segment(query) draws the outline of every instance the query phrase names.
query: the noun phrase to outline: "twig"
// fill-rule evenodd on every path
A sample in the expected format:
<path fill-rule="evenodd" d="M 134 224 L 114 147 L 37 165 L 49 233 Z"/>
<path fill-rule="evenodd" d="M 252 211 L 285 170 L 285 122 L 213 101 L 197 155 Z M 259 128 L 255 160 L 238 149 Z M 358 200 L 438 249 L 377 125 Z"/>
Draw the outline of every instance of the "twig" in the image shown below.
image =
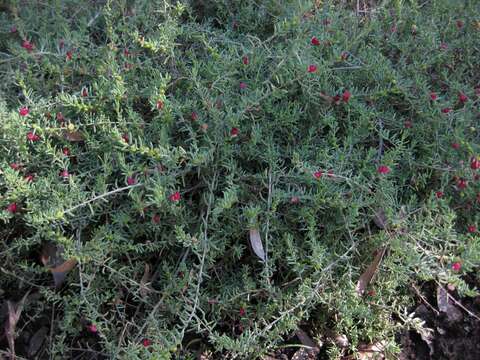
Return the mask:
<path fill-rule="evenodd" d="M 415 292 L 428 307 L 438 316 L 439 314 L 438 310 L 435 309 L 425 298 L 420 292 L 418 288 L 414 285 L 416 284 L 412 284 L 412 288 L 413 288 Z"/>

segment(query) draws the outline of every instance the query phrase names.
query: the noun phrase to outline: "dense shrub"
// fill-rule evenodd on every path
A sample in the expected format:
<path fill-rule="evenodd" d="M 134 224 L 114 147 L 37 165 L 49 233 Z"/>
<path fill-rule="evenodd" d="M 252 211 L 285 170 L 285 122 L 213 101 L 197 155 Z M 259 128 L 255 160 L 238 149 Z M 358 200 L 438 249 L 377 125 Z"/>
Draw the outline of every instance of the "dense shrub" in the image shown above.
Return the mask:
<path fill-rule="evenodd" d="M 413 302 L 411 282 L 436 281 L 455 285 L 462 296 L 477 294 L 462 276 L 475 271 L 480 263 L 479 213 L 479 79 L 480 8 L 478 3 L 441 0 L 406 5 L 394 0 L 360 16 L 336 3 L 301 1 L 136 1 L 80 2 L 67 0 L 46 2 L 11 1 L 1 14 L 0 193 L 0 251 L 1 257 L 0 300 L 18 301 L 28 290 L 31 294 L 17 328 L 51 326 L 52 336 L 42 351 L 45 358 L 97 357 L 139 359 L 193 358 L 198 349 L 212 352 L 216 358 L 252 358 L 265 354 L 287 339 L 298 326 L 308 325 L 312 337 L 330 332 L 347 335 L 352 352 L 362 342 L 384 341 L 390 354 L 399 351 L 393 335 L 401 328 L 419 325 L 406 315 Z M 76 259 L 78 263 L 57 290 L 41 258 L 46 246 L 63 259 Z M 375 280 L 362 297 L 357 294 L 356 281 L 379 249 L 387 249 Z M 251 248 L 248 232 L 257 228 L 266 254 L 263 262 Z M 346 351 L 332 345 L 327 348 L 331 359 Z M 22 352 L 21 337 L 16 350 Z"/>

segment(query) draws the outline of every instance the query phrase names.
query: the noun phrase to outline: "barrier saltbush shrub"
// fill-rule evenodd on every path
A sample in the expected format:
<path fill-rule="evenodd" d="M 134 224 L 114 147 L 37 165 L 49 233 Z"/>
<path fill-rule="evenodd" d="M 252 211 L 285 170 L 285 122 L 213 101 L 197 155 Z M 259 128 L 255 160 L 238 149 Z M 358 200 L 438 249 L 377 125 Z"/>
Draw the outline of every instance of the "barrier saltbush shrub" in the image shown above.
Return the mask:
<path fill-rule="evenodd" d="M 211 353 L 214 358 L 254 358 L 273 351 L 301 325 L 315 338 L 331 332 L 348 337 L 347 349 L 329 343 L 325 356 L 333 359 L 356 349 L 359 344 L 382 341 L 389 355 L 400 351 L 394 336 L 400 329 L 422 327 L 408 314 L 415 301 L 411 284 L 429 281 L 453 284 L 463 297 L 478 294 L 466 275 L 474 276 L 480 261 L 479 215 L 480 197 L 479 73 L 480 13 L 479 3 L 441 0 L 421 2 L 388 1 L 361 15 L 338 3 L 303 1 L 63 1 L 10 1 L 0 15 L 0 126 L 0 301 L 18 301 L 30 291 L 17 329 L 36 329 L 48 323 L 49 336 L 41 351 L 44 358 L 97 358 L 152 359 L 195 358 L 197 352 Z M 386 251 L 372 283 L 359 291 L 357 281 L 379 251 Z M 76 261 L 71 271 L 54 274 L 59 287 L 42 261 L 61 265 L 64 260 Z M 258 232 L 264 251 L 252 248 L 248 234 Z M 16 338 L 17 353 L 26 356 L 22 339 Z"/>

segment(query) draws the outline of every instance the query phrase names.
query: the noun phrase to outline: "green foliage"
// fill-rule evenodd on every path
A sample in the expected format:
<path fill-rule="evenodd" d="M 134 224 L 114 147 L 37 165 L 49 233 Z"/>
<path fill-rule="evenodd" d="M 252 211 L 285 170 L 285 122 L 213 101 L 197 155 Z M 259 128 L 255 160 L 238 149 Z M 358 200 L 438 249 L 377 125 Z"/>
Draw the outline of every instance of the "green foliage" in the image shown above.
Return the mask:
<path fill-rule="evenodd" d="M 317 335 L 332 332 L 347 335 L 352 352 L 361 343 L 385 340 L 391 353 L 399 351 L 393 336 L 403 326 L 411 326 L 403 315 L 414 303 L 411 283 L 432 281 L 454 284 L 461 295 L 473 296 L 477 290 L 461 276 L 476 271 L 480 263 L 480 236 L 467 227 L 480 224 L 480 181 L 470 162 L 480 154 L 478 52 L 480 7 L 477 3 L 440 0 L 423 3 L 388 1 L 363 17 L 332 2 L 288 1 L 132 1 L 82 2 L 68 0 L 30 3 L 11 1 L 0 17 L 0 120 L 0 253 L 2 257 L 0 286 L 6 299 L 20 299 L 29 288 L 39 293 L 24 311 L 34 325 L 52 316 L 54 336 L 45 351 L 52 357 L 76 357 L 86 347 L 108 358 L 137 359 L 192 358 L 198 349 L 211 351 L 220 358 L 251 358 L 270 352 L 300 325 L 308 324 Z M 52 243 L 79 262 L 61 290 L 53 290 L 51 276 L 38 259 L 45 243 Z M 374 281 L 361 298 L 354 289 L 359 276 L 373 259 L 373 252 L 383 246 L 389 248 Z M 267 257 L 263 263 L 250 248 L 248 235 L 251 228 L 258 228 Z M 385 213 L 387 226 L 374 225 L 380 209 Z M 332 359 L 346 351 L 331 345 L 328 351 Z M 145 294 L 144 264 L 152 269 Z M 80 133 L 83 141 L 70 141 L 68 133 Z M 468 95 L 468 102 L 458 101 L 460 92 Z M 37 142 L 27 139 L 27 133 L 40 136 Z M 461 262 L 461 271 L 452 270 L 453 262 Z M 379 174 L 378 167 L 387 166 L 391 172 Z M 86 330 L 92 323 L 98 327 L 95 334 Z M 312 74 L 306 71 L 311 63 L 318 67 Z M 18 112 L 24 106 L 30 110 L 25 117 Z M 310 44 L 313 35 L 321 42 L 318 46 Z M 430 101 L 430 92 L 436 92 L 438 100 Z M 144 339 L 152 341 L 150 347 L 141 346 Z M 341 100 L 347 89 L 352 98 Z"/>

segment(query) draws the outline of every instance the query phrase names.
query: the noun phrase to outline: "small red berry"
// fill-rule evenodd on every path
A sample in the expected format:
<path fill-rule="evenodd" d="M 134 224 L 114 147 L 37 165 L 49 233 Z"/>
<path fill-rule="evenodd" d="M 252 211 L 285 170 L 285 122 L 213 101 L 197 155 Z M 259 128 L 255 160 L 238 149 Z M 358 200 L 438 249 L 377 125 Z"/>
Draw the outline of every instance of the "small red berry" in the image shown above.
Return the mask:
<path fill-rule="evenodd" d="M 169 200 L 173 202 L 176 202 L 180 200 L 181 198 L 181 196 L 179 192 L 178 191 L 170 195 Z"/>
<path fill-rule="evenodd" d="M 28 107 L 22 107 L 21 109 L 20 107 L 19 114 L 19 115 L 25 117 L 23 116 L 27 116 L 29 114 L 29 110 Z"/>
<path fill-rule="evenodd" d="M 351 97 L 351 93 L 347 90 L 345 90 L 342 95 L 342 100 L 346 103 L 348 103 Z"/>
<path fill-rule="evenodd" d="M 151 340 L 147 339 L 145 339 L 142 341 L 142 345 L 145 347 L 148 347 L 152 344 Z"/>
<path fill-rule="evenodd" d="M 443 198 L 444 194 L 442 191 L 437 191 L 435 194 L 437 199 Z"/>
<path fill-rule="evenodd" d="M 65 119 L 62 113 L 60 112 L 59 111 L 56 115 L 56 117 L 57 121 L 62 122 L 66 121 L 65 120 Z"/>
<path fill-rule="evenodd" d="M 348 59 L 349 55 L 349 53 L 345 51 L 341 53 L 341 60 L 344 61 Z"/>
<path fill-rule="evenodd" d="M 12 163 L 9 165 L 11 169 L 15 170 L 19 170 L 20 169 L 20 165 L 16 163 Z"/>
<path fill-rule="evenodd" d="M 130 52 L 126 47 L 123 52 L 124 56 L 128 57 L 128 55 L 129 57 L 131 53 Z"/>
<path fill-rule="evenodd" d="M 458 98 L 459 102 L 464 103 L 466 103 L 468 101 L 468 97 L 462 92 L 461 91 L 458 95 Z"/>
<path fill-rule="evenodd" d="M 469 225 L 467 229 L 467 230 L 469 233 L 473 233 L 477 232 L 477 227 L 474 225 Z"/>
<path fill-rule="evenodd" d="M 34 46 L 33 45 L 30 41 L 26 40 L 25 39 L 22 43 L 22 47 L 28 51 L 29 52 L 31 52 L 32 51 Z"/>
<path fill-rule="evenodd" d="M 27 182 L 33 182 L 34 178 L 34 175 L 30 174 L 29 174 L 25 176 L 24 179 Z"/>
<path fill-rule="evenodd" d="M 164 105 L 163 101 L 159 100 L 156 102 L 156 106 L 157 110 L 162 110 L 164 106 Z"/>
<path fill-rule="evenodd" d="M 312 64 L 313 65 L 309 65 L 307 69 L 308 73 L 313 73 L 317 71 L 317 66 Z"/>
<path fill-rule="evenodd" d="M 456 26 L 459 30 L 460 29 L 464 26 L 464 22 L 461 20 L 457 20 L 456 22 Z"/>
<path fill-rule="evenodd" d="M 293 204 L 297 204 L 301 201 L 300 200 L 298 196 L 292 196 L 290 200 L 290 203 Z"/>
<path fill-rule="evenodd" d="M 16 203 L 15 202 L 10 204 L 9 204 L 6 209 L 8 212 L 13 214 L 17 212 L 18 211 L 18 207 Z"/>
<path fill-rule="evenodd" d="M 245 65 L 249 65 L 249 60 L 248 56 L 243 56 L 242 59 L 242 63 Z"/>
<path fill-rule="evenodd" d="M 388 174 L 390 172 L 390 168 L 388 166 L 382 165 L 377 168 L 377 172 L 380 174 Z"/>
<path fill-rule="evenodd" d="M 67 169 L 64 169 L 60 171 L 59 176 L 65 179 L 69 177 L 70 175 Z"/>
<path fill-rule="evenodd" d="M 92 325 L 88 325 L 87 328 L 89 332 L 93 333 L 97 333 L 98 331 L 97 326 L 94 324 L 90 324 Z"/>
<path fill-rule="evenodd" d="M 432 101 L 436 101 L 438 98 L 437 94 L 435 92 L 431 92 L 430 94 L 430 98 Z"/>
<path fill-rule="evenodd" d="M 40 138 L 37 134 L 36 134 L 32 132 L 28 132 L 27 135 L 27 139 L 30 141 L 35 142 L 41 139 Z"/>
<path fill-rule="evenodd" d="M 88 97 L 89 95 L 87 88 L 83 88 L 81 94 L 82 97 Z"/>
<path fill-rule="evenodd" d="M 191 114 L 191 119 L 192 121 L 196 121 L 198 119 L 198 115 L 194 110 Z"/>
<path fill-rule="evenodd" d="M 72 60 L 73 56 L 73 52 L 71 51 L 67 51 L 66 54 L 66 59 L 67 61 Z"/>
<path fill-rule="evenodd" d="M 323 172 L 321 171 L 317 171 L 313 173 L 313 175 L 316 179 L 320 179 L 323 175 Z"/>
<path fill-rule="evenodd" d="M 127 184 L 131 186 L 131 185 L 135 185 L 137 182 L 137 180 L 133 177 L 127 177 Z"/>
<path fill-rule="evenodd" d="M 470 164 L 471 169 L 476 170 L 480 169 L 480 159 L 477 157 L 473 157 Z"/>
<path fill-rule="evenodd" d="M 468 181 L 465 179 L 462 178 L 457 180 L 457 187 L 462 190 L 466 188 L 468 185 Z"/>
<path fill-rule="evenodd" d="M 161 219 L 159 214 L 154 214 L 152 217 L 152 221 L 154 224 L 158 224 L 160 223 L 160 219 Z"/>
<path fill-rule="evenodd" d="M 454 262 L 451 266 L 452 270 L 456 272 L 460 271 L 461 270 L 462 264 L 459 262 Z"/>
<path fill-rule="evenodd" d="M 244 317 L 246 314 L 246 310 L 242 307 L 240 307 L 239 311 L 239 315 L 242 317 Z"/>
<path fill-rule="evenodd" d="M 451 112 L 452 110 L 451 108 L 447 107 L 445 109 L 444 107 L 441 111 L 442 113 L 447 114 Z"/>
<path fill-rule="evenodd" d="M 124 134 L 123 133 L 122 138 L 125 143 L 129 143 L 129 138 L 128 134 Z"/>
<path fill-rule="evenodd" d="M 68 147 L 64 147 L 62 150 L 62 152 L 65 156 L 69 156 L 70 155 L 70 151 Z"/>
<path fill-rule="evenodd" d="M 241 90 L 243 90 L 247 88 L 247 84 L 243 82 L 240 82 L 239 86 Z"/>
<path fill-rule="evenodd" d="M 460 144 L 455 142 L 451 144 L 451 147 L 456 150 L 458 150 L 460 148 Z"/>
<path fill-rule="evenodd" d="M 239 134 L 239 129 L 235 127 L 233 127 L 230 131 L 230 136 L 233 138 L 237 137 Z"/>
<path fill-rule="evenodd" d="M 320 42 L 317 37 L 313 36 L 311 39 L 311 44 L 315 46 L 319 46 L 320 44 Z"/>

